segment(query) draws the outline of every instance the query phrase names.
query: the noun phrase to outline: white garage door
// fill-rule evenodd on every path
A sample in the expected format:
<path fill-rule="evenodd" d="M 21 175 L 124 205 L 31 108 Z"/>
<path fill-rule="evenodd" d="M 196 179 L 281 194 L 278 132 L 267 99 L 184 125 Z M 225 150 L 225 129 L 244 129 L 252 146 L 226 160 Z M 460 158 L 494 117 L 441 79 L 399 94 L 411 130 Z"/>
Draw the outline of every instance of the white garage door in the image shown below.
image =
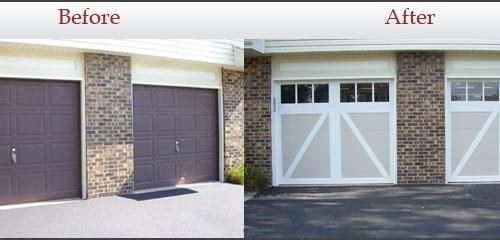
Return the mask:
<path fill-rule="evenodd" d="M 275 88 L 277 114 L 275 120 L 277 146 L 275 150 L 278 157 L 278 184 L 344 184 L 367 183 L 395 183 L 395 103 L 393 80 L 352 80 L 350 81 L 297 81 L 276 83 Z"/>
<path fill-rule="evenodd" d="M 500 106 L 499 97 L 499 79 L 448 79 L 447 110 L 447 162 L 448 182 L 455 182 L 492 181 L 500 181 L 500 157 L 499 136 L 500 138 L 499 117 Z"/>

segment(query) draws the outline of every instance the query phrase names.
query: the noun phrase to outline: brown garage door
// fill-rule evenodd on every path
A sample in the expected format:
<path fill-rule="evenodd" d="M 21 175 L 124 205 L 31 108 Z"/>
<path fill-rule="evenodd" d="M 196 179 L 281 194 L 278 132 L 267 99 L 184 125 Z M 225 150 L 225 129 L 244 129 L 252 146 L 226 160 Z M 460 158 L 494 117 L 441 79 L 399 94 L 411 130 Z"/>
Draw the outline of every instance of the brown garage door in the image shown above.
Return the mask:
<path fill-rule="evenodd" d="M 218 180 L 218 141 L 217 94 L 216 90 L 149 86 L 134 86 L 134 127 L 135 189 L 158 187 L 186 183 L 214 180 Z"/>
<path fill-rule="evenodd" d="M 0 83 L 0 204 L 27 202 L 74 197 L 79 197 L 81 193 L 80 166 L 80 153 L 79 84 L 71 82 L 46 81 L 6 80 L 2 79 Z"/>

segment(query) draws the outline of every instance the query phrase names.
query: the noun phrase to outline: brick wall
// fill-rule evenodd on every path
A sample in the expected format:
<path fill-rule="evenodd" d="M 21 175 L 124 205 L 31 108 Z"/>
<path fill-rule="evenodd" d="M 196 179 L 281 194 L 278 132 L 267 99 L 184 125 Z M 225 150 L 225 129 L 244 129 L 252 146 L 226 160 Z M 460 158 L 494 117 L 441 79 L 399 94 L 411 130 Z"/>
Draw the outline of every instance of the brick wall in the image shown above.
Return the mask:
<path fill-rule="evenodd" d="M 244 74 L 245 78 L 244 108 L 245 114 L 244 126 L 245 136 L 244 144 L 245 150 L 245 163 L 252 166 L 263 168 L 266 172 L 270 184 L 272 180 L 272 158 L 271 129 L 271 57 L 258 57 L 254 58 L 245 58 L 245 70 Z"/>
<path fill-rule="evenodd" d="M 432 52 L 406 52 L 397 54 L 397 154 L 397 164 L 398 184 L 442 184 L 445 180 L 445 122 L 444 59 L 444 53 Z"/>
<path fill-rule="evenodd" d="M 130 57 L 119 56 L 103 54 L 85 53 L 84 57 L 85 65 L 86 132 L 87 176 L 87 193 L 90 198 L 131 192 L 133 188 L 133 124 L 131 72 L 131 62 Z"/>
<path fill-rule="evenodd" d="M 244 163 L 244 80 L 243 72 L 223 69 L 222 72 L 223 97 L 224 113 L 224 153 L 225 165 L 226 167 L 236 163 Z"/>

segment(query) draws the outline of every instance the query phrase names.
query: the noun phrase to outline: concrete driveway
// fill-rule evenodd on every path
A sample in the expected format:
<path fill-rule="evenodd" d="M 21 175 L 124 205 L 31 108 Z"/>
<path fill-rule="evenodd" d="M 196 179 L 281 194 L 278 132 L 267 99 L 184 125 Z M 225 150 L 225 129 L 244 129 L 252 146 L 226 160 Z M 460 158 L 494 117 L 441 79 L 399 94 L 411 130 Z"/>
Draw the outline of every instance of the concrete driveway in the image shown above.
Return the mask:
<path fill-rule="evenodd" d="M 245 237 L 500 237 L 500 185 L 493 184 L 489 185 L 458 185 L 432 186 L 336 187 L 302 187 L 272 188 L 264 192 L 254 199 L 245 202 Z"/>
<path fill-rule="evenodd" d="M 174 190 L 143 194 L 136 194 L 126 197 L 118 196 L 68 202 L 42 206 L 0 210 L 0 237 L 7 237 L 243 237 L 243 186 L 221 183 L 210 183 L 191 186 Z"/>

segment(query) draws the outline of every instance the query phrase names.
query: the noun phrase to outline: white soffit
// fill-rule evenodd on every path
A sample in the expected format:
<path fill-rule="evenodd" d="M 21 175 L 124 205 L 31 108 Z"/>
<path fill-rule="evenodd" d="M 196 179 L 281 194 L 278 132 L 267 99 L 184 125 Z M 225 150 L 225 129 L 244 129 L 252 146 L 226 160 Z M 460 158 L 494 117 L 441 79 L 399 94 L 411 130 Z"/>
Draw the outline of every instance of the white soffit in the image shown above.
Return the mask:
<path fill-rule="evenodd" d="M 0 46 L 0 77 L 5 78 L 18 78 L 39 79 L 62 80 L 81 80 L 84 78 L 83 61 L 83 54 L 61 51 L 34 49 L 25 49 L 6 46 Z"/>
<path fill-rule="evenodd" d="M 395 54 L 391 53 L 386 53 L 382 54 L 339 54 L 317 55 L 283 56 L 272 56 L 272 74 L 274 80 L 302 80 L 327 79 L 380 78 L 393 78 L 396 74 L 396 63 Z"/>
<path fill-rule="evenodd" d="M 132 57 L 132 82 L 135 84 L 170 86 L 205 88 L 222 88 L 221 72 L 221 68 L 216 66 L 202 65 L 198 65 L 174 62 L 151 58 L 141 57 Z"/>
<path fill-rule="evenodd" d="M 488 77 L 500 78 L 500 53 L 447 53 L 446 56 L 445 66 L 446 68 L 446 74 L 448 78 L 459 77 Z"/>

